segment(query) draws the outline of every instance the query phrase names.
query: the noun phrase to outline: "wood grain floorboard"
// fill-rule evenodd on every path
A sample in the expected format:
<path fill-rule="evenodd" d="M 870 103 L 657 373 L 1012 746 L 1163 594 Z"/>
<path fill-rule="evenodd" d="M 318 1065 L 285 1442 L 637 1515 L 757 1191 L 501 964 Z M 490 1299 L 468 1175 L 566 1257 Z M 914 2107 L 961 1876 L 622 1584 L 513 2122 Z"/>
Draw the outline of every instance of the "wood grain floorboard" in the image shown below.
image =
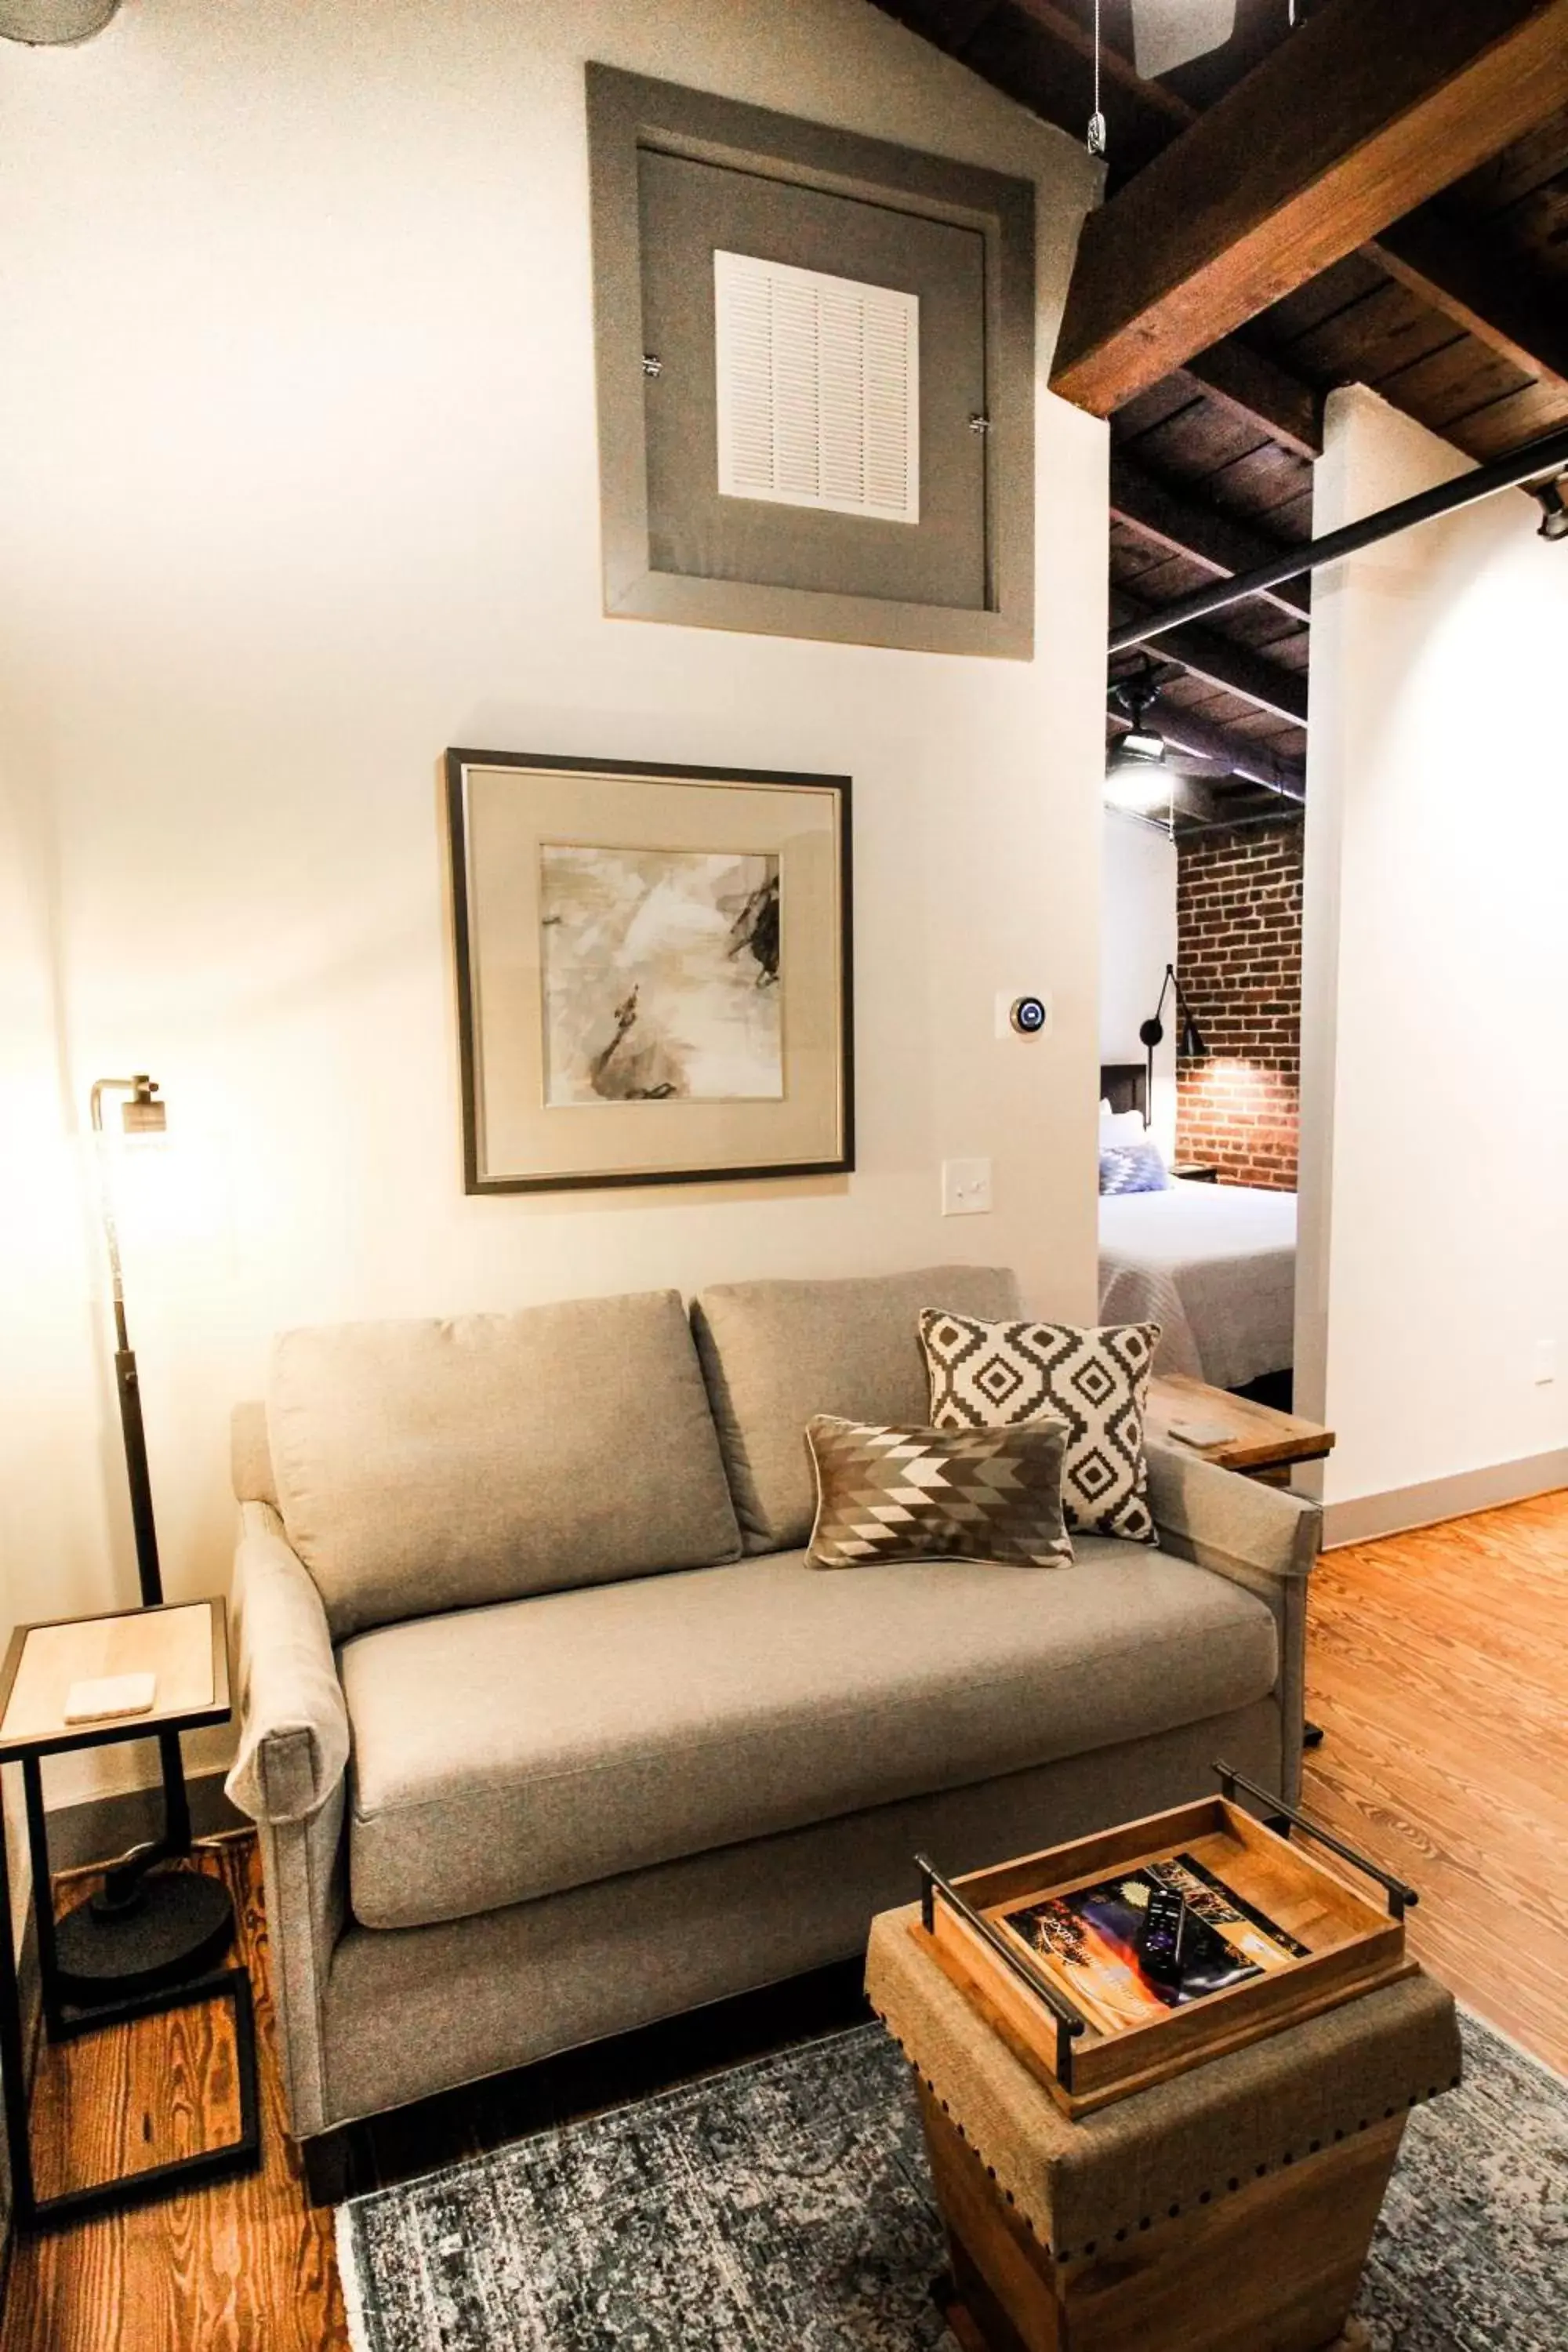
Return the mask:
<path fill-rule="evenodd" d="M 263 2168 L 250 2178 L 198 2190 L 145 2210 L 108 2216 L 61 2234 L 18 2241 L 13 2252 L 0 2352 L 348 2352 L 349 2339 L 333 2253 L 331 2212 L 310 2209 L 300 2163 L 285 2133 L 258 1856 L 249 1834 L 212 1842 L 200 1864 L 224 1877 L 235 1897 L 256 2000 L 263 2142 Z M 121 2027 L 43 2053 L 35 2092 L 33 2142 L 41 2187 L 51 2189 L 163 2160 L 233 2137 L 237 2120 L 232 2033 L 226 2010 L 212 2004 Z"/>
<path fill-rule="evenodd" d="M 1326 1556 L 1312 1577 L 1308 1707 L 1328 1734 L 1323 1748 L 1308 1759 L 1307 1811 L 1421 1889 L 1408 1928 L 1413 1949 L 1465 2002 L 1560 2071 L 1568 2073 L 1568 1494 L 1562 1493 Z"/>
<path fill-rule="evenodd" d="M 1308 1764 L 1307 1810 L 1422 1890 L 1409 1929 L 1417 1955 L 1468 2004 L 1563 2072 L 1568 2072 L 1568 1493 L 1329 1555 L 1313 1576 L 1309 1702 L 1328 1739 Z M 329 2213 L 312 2210 L 283 2126 L 258 1864 L 253 1840 L 216 1841 L 203 1865 L 223 1873 L 239 1902 L 258 2003 L 265 2162 L 258 2176 L 16 2248 L 0 2352 L 348 2352 Z M 232 2036 L 219 2010 L 145 2021 L 46 2054 L 35 2102 L 35 2150 L 48 2187 L 224 2138 L 234 2126 Z M 563 2115 L 649 2091 L 661 2082 L 764 2044 L 765 2026 L 731 2026 L 732 2046 L 707 2048 L 718 2029 L 710 2019 L 656 2029 L 635 2048 L 477 2087 L 377 2126 L 365 2159 L 374 2177 L 393 2179 L 499 2143 Z M 831 2017 L 784 2005 L 773 2016 L 781 2038 L 826 2027 Z"/>

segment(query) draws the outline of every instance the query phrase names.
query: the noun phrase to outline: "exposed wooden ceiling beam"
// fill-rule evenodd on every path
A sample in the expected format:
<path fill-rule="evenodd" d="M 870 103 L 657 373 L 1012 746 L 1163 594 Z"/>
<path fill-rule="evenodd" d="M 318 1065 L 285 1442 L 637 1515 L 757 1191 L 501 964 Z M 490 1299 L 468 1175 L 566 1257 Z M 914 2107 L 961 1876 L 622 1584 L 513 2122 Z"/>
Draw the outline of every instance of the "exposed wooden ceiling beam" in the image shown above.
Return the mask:
<path fill-rule="evenodd" d="M 1568 388 L 1568 320 L 1559 289 L 1529 277 L 1495 241 L 1484 241 L 1426 208 L 1392 226 L 1366 248 L 1371 257 L 1409 290 L 1527 373 Z"/>
<path fill-rule="evenodd" d="M 1322 404 L 1316 392 L 1264 355 L 1233 336 L 1190 358 L 1181 373 L 1236 417 L 1305 459 L 1314 459 L 1322 451 Z"/>
<path fill-rule="evenodd" d="M 1295 725 L 1306 727 L 1308 715 L 1308 684 L 1305 673 L 1285 668 L 1201 624 L 1185 624 L 1161 634 L 1158 653 L 1207 683 Z M 1113 583 L 1110 596 L 1113 624 L 1147 617 L 1155 608 Z"/>
<path fill-rule="evenodd" d="M 1110 460 L 1110 501 L 1112 516 L 1162 547 L 1188 557 L 1215 575 L 1229 576 L 1260 567 L 1279 546 L 1218 509 L 1196 504 L 1147 473 L 1131 460 L 1113 450 Z M 1268 591 L 1266 600 L 1297 619 L 1310 619 L 1310 578 L 1302 576 Z"/>
<path fill-rule="evenodd" d="M 1568 0 L 1331 0 L 1086 221 L 1057 352 L 1054 388 L 1082 407 L 1105 415 L 1350 252 L 1528 129 L 1568 97 Z"/>

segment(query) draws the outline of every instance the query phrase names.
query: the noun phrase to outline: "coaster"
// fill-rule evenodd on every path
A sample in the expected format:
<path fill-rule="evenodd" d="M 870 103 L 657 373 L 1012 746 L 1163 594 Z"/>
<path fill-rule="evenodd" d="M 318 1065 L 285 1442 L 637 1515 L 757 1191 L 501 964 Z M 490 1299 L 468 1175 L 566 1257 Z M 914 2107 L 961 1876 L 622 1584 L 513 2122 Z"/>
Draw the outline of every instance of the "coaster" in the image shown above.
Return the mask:
<path fill-rule="evenodd" d="M 1174 1419 L 1168 1424 L 1170 1435 L 1194 1448 L 1206 1448 L 1226 1442 L 1234 1433 L 1228 1426 L 1214 1421 Z"/>
<path fill-rule="evenodd" d="M 148 1713 L 153 1709 L 157 1677 L 149 1671 L 116 1675 L 82 1679 L 71 1683 L 67 1693 L 63 1718 L 68 1725 L 127 1717 Z"/>

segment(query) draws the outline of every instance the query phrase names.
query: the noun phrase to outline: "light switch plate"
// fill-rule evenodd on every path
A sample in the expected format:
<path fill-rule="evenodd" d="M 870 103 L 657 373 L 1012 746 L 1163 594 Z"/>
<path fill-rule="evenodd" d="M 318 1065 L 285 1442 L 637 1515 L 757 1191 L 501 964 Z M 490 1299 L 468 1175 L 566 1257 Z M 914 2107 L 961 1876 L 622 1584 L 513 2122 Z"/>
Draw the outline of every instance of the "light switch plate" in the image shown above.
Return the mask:
<path fill-rule="evenodd" d="M 1557 1352 L 1555 1340 L 1548 1338 L 1536 1340 L 1533 1354 L 1533 1381 L 1540 1386 L 1554 1382 L 1557 1375 Z"/>
<path fill-rule="evenodd" d="M 992 1162 L 988 1157 L 946 1160 L 942 1164 L 942 1213 L 944 1216 L 991 1213 L 993 1206 Z"/>

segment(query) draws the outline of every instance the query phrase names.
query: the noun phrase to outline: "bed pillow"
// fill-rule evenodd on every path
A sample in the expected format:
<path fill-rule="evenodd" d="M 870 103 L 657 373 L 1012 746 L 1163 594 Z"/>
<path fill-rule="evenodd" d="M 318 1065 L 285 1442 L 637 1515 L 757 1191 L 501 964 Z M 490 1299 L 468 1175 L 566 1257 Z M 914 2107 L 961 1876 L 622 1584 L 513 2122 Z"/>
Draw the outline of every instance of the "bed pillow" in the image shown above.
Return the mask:
<path fill-rule="evenodd" d="M 925 1310 L 920 1321 L 931 1389 L 931 1419 L 936 1429 L 1014 1427 L 1048 1418 L 1067 1423 L 1062 1494 L 1067 1528 L 1152 1545 L 1158 1538 L 1148 1507 L 1143 1432 L 1148 1382 L 1161 1327 L 1150 1322 L 1088 1328 L 1029 1322 L 988 1322 L 941 1310 Z"/>
<path fill-rule="evenodd" d="M 1063 1517 L 1063 1465 L 1068 1430 L 1061 1421 L 1037 1420 L 1021 1426 L 938 1430 L 862 1423 L 818 1413 L 806 1425 L 818 1499 L 805 1563 L 822 1569 L 955 1559 L 1047 1568 L 1072 1565 L 1073 1552 Z"/>
<path fill-rule="evenodd" d="M 1102 1140 L 1099 1155 L 1100 1195 L 1110 1195 L 1158 1192 L 1173 1188 L 1173 1181 L 1158 1146 L 1150 1141 L 1123 1144 L 1108 1144 Z"/>
<path fill-rule="evenodd" d="M 1101 1148 L 1112 1145 L 1141 1143 L 1153 1140 L 1141 1112 L 1135 1109 L 1121 1112 L 1110 1112 L 1102 1105 L 1100 1121 L 1100 1140 Z"/>

